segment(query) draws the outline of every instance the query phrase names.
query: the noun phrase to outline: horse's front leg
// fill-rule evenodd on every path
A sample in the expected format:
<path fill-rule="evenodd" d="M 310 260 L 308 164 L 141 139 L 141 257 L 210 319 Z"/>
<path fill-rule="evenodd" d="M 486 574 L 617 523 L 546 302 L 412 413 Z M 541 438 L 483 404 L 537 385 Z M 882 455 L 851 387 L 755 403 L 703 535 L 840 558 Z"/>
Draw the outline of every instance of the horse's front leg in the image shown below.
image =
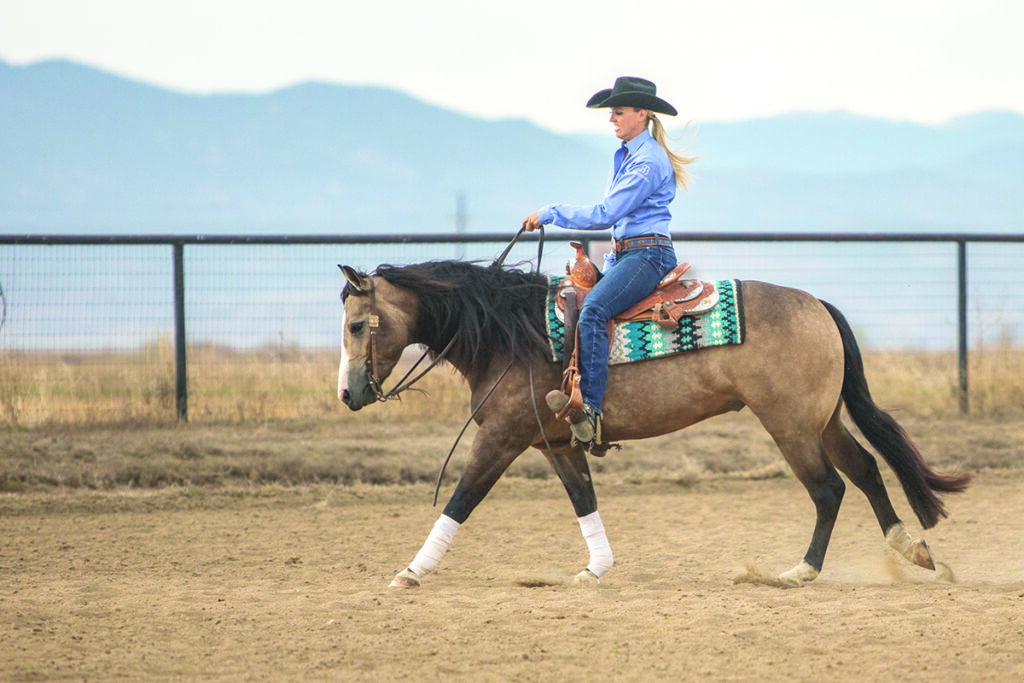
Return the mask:
<path fill-rule="evenodd" d="M 468 465 L 442 514 L 435 523 L 423 546 L 406 569 L 397 574 L 391 583 L 390 587 L 407 588 L 418 587 L 422 577 L 436 569 L 450 546 L 455 534 L 468 517 L 514 460 L 525 450 L 528 440 L 510 438 L 508 434 L 498 434 L 496 429 L 481 428 L 473 442 Z"/>
<path fill-rule="evenodd" d="M 552 452 L 543 448 L 546 457 L 567 491 L 589 551 L 589 561 L 585 569 L 575 576 L 575 582 L 594 584 L 613 566 L 613 555 L 604 527 L 597 509 L 597 501 L 589 466 L 583 448 L 565 446 Z"/>

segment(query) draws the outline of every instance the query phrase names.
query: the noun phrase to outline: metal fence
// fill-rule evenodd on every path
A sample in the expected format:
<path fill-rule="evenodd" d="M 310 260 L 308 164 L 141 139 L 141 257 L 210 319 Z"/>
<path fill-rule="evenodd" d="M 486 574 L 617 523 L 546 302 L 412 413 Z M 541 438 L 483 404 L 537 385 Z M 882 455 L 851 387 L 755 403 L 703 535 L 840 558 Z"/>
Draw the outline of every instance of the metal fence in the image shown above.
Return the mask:
<path fill-rule="evenodd" d="M 382 262 L 401 264 L 448 257 L 492 261 L 512 237 L 506 234 L 460 235 L 432 234 L 365 237 L 320 235 L 0 236 L 0 356 L 7 367 L 41 366 L 40 390 L 61 394 L 60 368 L 75 364 L 122 365 L 133 362 L 154 367 L 141 400 L 170 403 L 181 421 L 190 418 L 189 396 L 199 391 L 194 376 L 210 376 L 203 363 L 217 363 L 243 352 L 275 359 L 283 376 L 311 353 L 336 354 L 340 335 L 338 294 L 342 284 L 336 262 L 369 271 Z M 695 264 L 690 274 L 707 279 L 722 277 L 766 280 L 806 290 L 837 305 L 847 315 L 866 349 L 956 350 L 960 411 L 968 411 L 968 349 L 1017 345 L 1024 337 L 1024 235 L 986 234 L 937 234 L 677 233 L 673 235 L 680 259 Z M 570 254 L 567 241 L 583 241 L 595 254 L 608 239 L 589 233 L 548 231 L 543 269 L 551 274 L 560 271 Z M 515 246 L 506 263 L 526 262 L 536 257 L 536 235 L 528 235 Z M 324 386 L 332 396 L 330 376 Z"/>

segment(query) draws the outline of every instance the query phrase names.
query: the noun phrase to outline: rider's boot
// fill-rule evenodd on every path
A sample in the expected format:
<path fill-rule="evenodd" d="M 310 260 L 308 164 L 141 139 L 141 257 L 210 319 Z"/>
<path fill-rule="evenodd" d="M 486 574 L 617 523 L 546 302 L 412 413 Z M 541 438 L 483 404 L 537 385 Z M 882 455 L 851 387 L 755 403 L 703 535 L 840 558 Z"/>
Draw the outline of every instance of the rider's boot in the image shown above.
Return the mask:
<path fill-rule="evenodd" d="M 572 433 L 578 442 L 585 444 L 593 442 L 596 436 L 597 415 L 590 407 L 584 404 L 581 411 L 569 420 Z M 570 401 L 570 396 L 559 390 L 552 390 L 546 396 L 546 401 L 550 409 L 557 414 L 561 412 Z"/>

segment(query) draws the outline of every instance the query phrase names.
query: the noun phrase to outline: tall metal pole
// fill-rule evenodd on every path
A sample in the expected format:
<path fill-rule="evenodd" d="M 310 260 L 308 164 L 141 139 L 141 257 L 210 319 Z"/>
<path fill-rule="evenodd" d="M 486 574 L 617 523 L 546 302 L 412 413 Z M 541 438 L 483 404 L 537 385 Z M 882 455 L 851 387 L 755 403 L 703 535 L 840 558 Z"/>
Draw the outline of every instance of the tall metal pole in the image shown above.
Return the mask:
<path fill-rule="evenodd" d="M 176 386 L 176 403 L 178 420 L 188 422 L 188 399 L 185 319 L 184 282 L 183 255 L 183 243 L 176 241 L 173 245 L 174 279 L 174 320 L 175 342 Z"/>
<path fill-rule="evenodd" d="M 969 411 L 968 390 L 968 362 L 967 319 L 967 276 L 966 253 L 966 241 L 960 239 L 957 243 L 958 265 L 958 371 L 959 393 L 959 408 L 961 413 L 966 415 Z"/>
<path fill-rule="evenodd" d="M 468 224 L 465 193 L 460 191 L 456 195 L 455 232 L 456 236 L 465 236 Z M 465 257 L 466 247 L 466 242 L 459 242 L 456 249 L 456 259 L 460 260 Z"/>

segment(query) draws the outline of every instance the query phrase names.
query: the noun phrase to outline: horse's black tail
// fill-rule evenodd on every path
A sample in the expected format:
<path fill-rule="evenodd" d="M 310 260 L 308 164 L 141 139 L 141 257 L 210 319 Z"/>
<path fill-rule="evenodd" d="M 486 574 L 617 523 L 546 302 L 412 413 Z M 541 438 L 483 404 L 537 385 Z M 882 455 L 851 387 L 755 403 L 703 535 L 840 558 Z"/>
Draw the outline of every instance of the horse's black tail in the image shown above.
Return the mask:
<path fill-rule="evenodd" d="M 853 421 L 874 448 L 879 452 L 898 478 L 913 510 L 924 528 L 932 528 L 946 513 L 943 504 L 935 492 L 953 493 L 965 490 L 971 478 L 965 473 L 940 474 L 930 469 L 905 431 L 892 416 L 879 408 L 872 399 L 865 376 L 861 354 L 851 327 L 841 312 L 829 303 L 822 301 L 837 326 L 843 342 L 845 368 L 841 396 Z"/>

